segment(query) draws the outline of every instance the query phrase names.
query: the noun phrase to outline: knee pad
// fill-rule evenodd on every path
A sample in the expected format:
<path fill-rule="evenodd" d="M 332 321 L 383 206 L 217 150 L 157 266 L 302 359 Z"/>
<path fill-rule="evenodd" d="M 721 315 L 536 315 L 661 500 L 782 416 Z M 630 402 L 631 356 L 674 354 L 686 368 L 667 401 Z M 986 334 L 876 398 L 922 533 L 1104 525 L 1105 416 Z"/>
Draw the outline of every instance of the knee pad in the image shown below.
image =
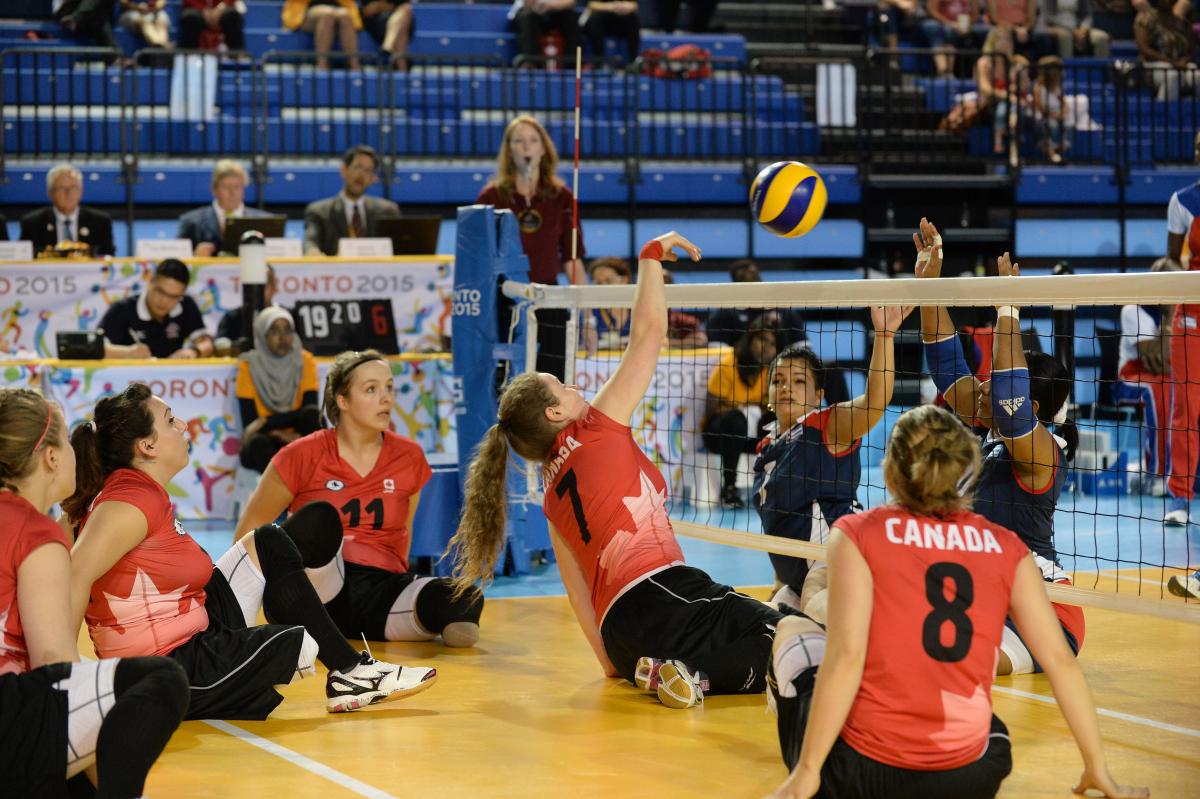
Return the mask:
<path fill-rule="evenodd" d="M 127 689 L 136 686 L 152 694 L 159 705 L 166 706 L 177 712 L 178 717 L 182 718 L 188 706 L 190 691 L 187 673 L 179 663 L 168 657 L 143 657 L 121 658 L 117 663 L 114 676 L 114 693 L 119 700 Z"/>
<path fill-rule="evenodd" d="M 53 688 L 66 692 L 68 709 L 67 728 L 66 776 L 70 777 L 85 769 L 94 762 L 99 732 L 105 718 L 116 702 L 114 680 L 118 659 L 71 663 L 70 674 L 54 683 Z"/>
<path fill-rule="evenodd" d="M 484 602 L 483 592 L 473 585 L 456 598 L 454 583 L 442 578 L 437 578 L 429 581 L 416 596 L 416 612 L 421 624 L 437 632 L 441 632 L 448 646 L 472 646 L 478 638 L 478 625 Z M 450 639 L 458 639 L 464 634 L 471 637 L 467 625 L 474 627 L 474 639 L 468 642 L 456 643 Z"/>
<path fill-rule="evenodd" d="M 315 665 L 319 651 L 319 646 L 315 639 L 304 629 L 303 639 L 297 661 L 297 667 L 291 682 L 295 682 L 315 675 Z"/>
<path fill-rule="evenodd" d="M 300 553 L 305 568 L 314 569 L 329 563 L 337 554 L 341 547 L 343 536 L 343 528 L 340 513 L 328 502 L 316 501 L 305 505 L 283 522 L 281 526 L 295 544 Z"/>
<path fill-rule="evenodd" d="M 247 627 L 253 626 L 257 623 L 258 612 L 262 607 L 265 584 L 265 577 L 249 556 L 244 538 L 235 542 L 216 562 L 216 567 L 224 576 L 240 606 Z M 261 561 L 263 556 L 257 533 L 254 537 Z"/>
<path fill-rule="evenodd" d="M 999 649 L 1008 657 L 1012 667 L 1011 675 L 1036 673 L 1037 667 L 1032 655 L 1020 637 L 1012 628 L 1005 626 L 1002 630 L 1002 637 Z"/>
<path fill-rule="evenodd" d="M 279 525 L 267 524 L 254 531 L 253 538 L 263 576 L 268 582 L 284 574 L 303 570 L 303 560 L 298 548 L 292 539 Z"/>

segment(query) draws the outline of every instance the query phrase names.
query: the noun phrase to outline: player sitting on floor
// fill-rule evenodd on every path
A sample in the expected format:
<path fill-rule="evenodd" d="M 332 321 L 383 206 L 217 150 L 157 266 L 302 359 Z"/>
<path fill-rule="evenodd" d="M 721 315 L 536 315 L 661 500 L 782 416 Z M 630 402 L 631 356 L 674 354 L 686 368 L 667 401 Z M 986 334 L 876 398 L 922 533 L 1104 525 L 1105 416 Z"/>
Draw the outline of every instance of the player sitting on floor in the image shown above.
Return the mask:
<path fill-rule="evenodd" d="M 341 522 L 316 531 L 312 537 L 294 536 L 312 584 L 341 632 L 350 638 L 364 635 L 371 640 L 422 641 L 440 636 L 447 647 L 471 647 L 477 642 L 484 599 L 478 587 L 456 596 L 452 582 L 446 579 L 420 576 L 408 571 L 413 523 L 421 491 L 432 473 L 422 448 L 413 441 L 389 430 L 394 400 L 392 371 L 380 353 L 371 350 L 339 354 L 326 379 L 323 413 L 333 426 L 296 440 L 275 455 L 250 500 L 236 531 L 239 537 L 287 512 L 295 512 L 313 500 L 325 502 L 340 510 Z"/>
<path fill-rule="evenodd" d="M 1046 581 L 1070 585 L 1070 580 L 1059 564 L 1054 541 L 1054 512 L 1067 477 L 1068 441 L 1051 433 L 1048 425 L 1065 423 L 1071 383 L 1065 368 L 1051 356 L 1022 349 L 1018 313 L 1011 305 L 998 307 L 993 350 L 992 377 L 988 383 L 977 380 L 966 365 L 954 325 L 945 307 L 921 308 L 922 334 L 930 375 L 949 407 L 967 423 L 990 430 L 983 445 L 983 463 L 975 500 L 975 510 L 994 523 L 1015 531 L 1032 551 Z M 1011 624 L 1006 629 L 997 668 L 997 674 L 1037 673 L 1042 670 Z M 919 253 L 916 272 L 918 278 L 936 278 L 941 274 L 942 248 L 937 229 L 923 218 L 921 233 L 913 235 Z M 1078 654 L 1084 643 L 1085 621 L 1081 607 L 1055 603 L 1054 608 L 1070 648 Z M 1019 271 L 1006 254 L 997 260 L 1000 276 L 1016 276 Z"/>
<path fill-rule="evenodd" d="M 75 463 L 61 409 L 30 389 L 0 388 L 0 511 L 6 530 L 0 538 L 0 767 L 6 796 L 41 797 L 66 795 L 64 783 L 95 762 L 98 799 L 125 799 L 142 796 L 146 775 L 180 723 L 188 702 L 187 679 L 179 665 L 163 657 L 142 657 L 80 662 L 76 641 L 77 625 L 71 626 L 69 541 L 63 530 L 46 513 L 75 490 Z"/>
<path fill-rule="evenodd" d="M 780 799 L 806 799 L 813 796 L 875 799 L 991 799 L 1012 767 L 1011 745 L 1005 725 L 992 713 L 991 690 L 995 656 L 1009 615 L 1048 674 L 1059 705 L 1084 759 L 1084 771 L 1075 792 L 1095 788 L 1114 798 L 1146 797 L 1149 790 L 1116 785 L 1107 769 L 1095 709 L 1082 672 L 1059 631 L 1059 623 L 1045 595 L 1040 569 L 1018 536 L 970 510 L 973 478 L 981 469 L 977 439 L 948 411 L 928 404 L 905 412 L 895 424 L 884 459 L 884 480 L 894 503 L 840 518 L 831 531 L 828 553 L 828 638 L 810 620 L 787 618 L 780 624 L 770 666 L 769 687 L 777 711 L 781 754 L 791 774 L 774 795 Z"/>
<path fill-rule="evenodd" d="M 434 669 L 393 665 L 356 652 L 339 633 L 305 575 L 303 563 L 292 538 L 338 522 L 335 510 L 319 503 L 288 520 L 286 529 L 267 523 L 233 545 L 215 564 L 177 521 L 165 486 L 189 463 L 189 444 L 184 423 L 145 385 L 136 383 L 96 404 L 94 421 L 78 427 L 71 438 L 77 460 L 77 488 L 63 506 L 79 535 L 72 554 L 72 608 L 77 623 L 86 614 L 89 632 L 99 656 L 168 654 L 187 670 L 192 693 L 187 718 L 263 719 L 283 700 L 274 687 L 313 674 L 317 658 L 328 667 L 326 710 L 340 712 L 410 695 L 430 687 L 436 678 Z M 272 623 L 254 627 L 260 608 Z"/>
<path fill-rule="evenodd" d="M 510 445 L 519 456 L 543 466 L 544 509 L 562 577 L 579 624 L 607 676 L 623 678 L 657 694 L 669 707 L 691 707 L 704 693 L 744 693 L 764 690 L 763 668 L 780 612 L 714 581 L 704 572 L 686 566 L 666 512 L 666 481 L 635 441 L 628 424 L 653 378 L 668 321 L 661 261 L 675 259 L 674 246 L 699 261 L 700 250 L 678 234 L 668 233 L 648 243 L 641 251 L 629 344 L 614 374 L 589 404 L 579 390 L 546 373 L 525 373 L 512 381 L 500 398 L 497 424 L 489 428 L 469 469 L 463 518 L 451 545 L 456 555 L 456 574 L 465 590 L 490 579 L 505 537 L 506 476 Z"/>
<path fill-rule="evenodd" d="M 829 527 L 843 514 L 860 509 L 856 493 L 861 476 L 860 441 L 879 421 L 892 397 L 895 371 L 894 333 L 913 308 L 879 307 L 870 309 L 875 335 L 865 394 L 848 401 L 822 408 L 824 368 L 820 358 L 808 347 L 792 346 L 777 355 L 771 365 L 768 381 L 768 406 L 777 419 L 768 425 L 768 436 L 760 443 L 754 467 L 753 500 L 767 534 L 820 543 L 827 541 Z M 800 595 L 810 565 L 806 559 L 772 553 L 770 557 L 780 587 L 772 599 L 801 609 Z"/>

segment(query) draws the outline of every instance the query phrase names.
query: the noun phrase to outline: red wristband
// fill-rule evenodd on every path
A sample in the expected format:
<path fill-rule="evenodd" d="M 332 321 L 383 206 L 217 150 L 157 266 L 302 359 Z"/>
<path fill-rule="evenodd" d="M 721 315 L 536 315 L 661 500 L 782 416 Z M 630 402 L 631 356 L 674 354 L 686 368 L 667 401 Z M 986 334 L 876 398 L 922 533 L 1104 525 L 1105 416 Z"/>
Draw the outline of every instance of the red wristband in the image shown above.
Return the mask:
<path fill-rule="evenodd" d="M 645 259 L 658 261 L 662 260 L 664 253 L 664 249 L 661 243 L 657 240 L 652 240 L 644 245 L 639 255 L 639 259 Z"/>

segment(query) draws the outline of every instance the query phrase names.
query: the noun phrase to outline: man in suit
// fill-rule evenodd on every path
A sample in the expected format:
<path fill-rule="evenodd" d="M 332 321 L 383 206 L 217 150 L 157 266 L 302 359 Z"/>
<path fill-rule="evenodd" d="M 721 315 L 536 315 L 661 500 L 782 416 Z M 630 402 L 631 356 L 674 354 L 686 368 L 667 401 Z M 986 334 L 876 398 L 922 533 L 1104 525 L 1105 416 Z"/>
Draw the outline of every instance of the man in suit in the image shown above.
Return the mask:
<path fill-rule="evenodd" d="M 378 180 L 379 159 L 374 149 L 363 144 L 349 149 L 344 155 L 340 171 L 344 184 L 342 192 L 334 197 L 310 203 L 305 210 L 305 232 L 304 255 L 337 255 L 339 240 L 343 238 L 369 237 L 375 235 L 377 223 L 382 219 L 399 218 L 400 210 L 395 203 L 381 198 L 366 196 L 365 192 Z"/>
<path fill-rule="evenodd" d="M 89 245 L 91 256 L 114 255 L 114 250 L 111 218 L 102 212 L 80 205 L 83 191 L 82 174 L 74 165 L 64 163 L 54 166 L 46 176 L 47 194 L 53 205 L 29 213 L 21 219 L 21 239 L 31 241 L 35 255 L 41 257 L 48 247 L 52 250 L 60 243 L 75 242 Z"/>
<path fill-rule="evenodd" d="M 251 218 L 272 216 L 267 212 L 244 205 L 244 195 L 249 176 L 241 163 L 227 159 L 217 161 L 212 176 L 211 189 L 214 200 L 211 204 L 189 211 L 180 218 L 177 238 L 187 238 L 192 242 L 195 257 L 211 257 L 223 251 L 223 240 L 225 225 L 231 219 L 246 217 Z"/>

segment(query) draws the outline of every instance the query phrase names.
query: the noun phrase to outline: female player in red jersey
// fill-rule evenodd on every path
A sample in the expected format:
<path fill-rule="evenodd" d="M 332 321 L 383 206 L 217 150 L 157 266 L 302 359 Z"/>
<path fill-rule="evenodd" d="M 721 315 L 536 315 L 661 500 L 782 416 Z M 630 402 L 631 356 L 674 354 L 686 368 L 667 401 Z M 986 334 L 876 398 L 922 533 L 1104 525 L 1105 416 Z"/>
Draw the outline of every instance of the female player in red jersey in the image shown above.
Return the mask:
<path fill-rule="evenodd" d="M 781 751 L 792 773 L 774 796 L 801 799 L 814 796 L 904 799 L 982 799 L 994 796 L 1013 765 L 1007 729 L 992 713 L 990 690 L 1005 618 L 1011 616 L 1044 669 L 1085 762 L 1076 792 L 1097 788 L 1110 797 L 1145 797 L 1149 790 L 1117 786 L 1106 767 L 1095 710 L 1085 680 L 1044 592 L 1041 572 L 1018 535 L 969 510 L 982 459 L 976 438 L 948 411 L 927 404 L 904 413 L 894 427 L 884 459 L 884 481 L 895 502 L 837 520 L 832 530 L 828 553 L 828 634 L 823 656 L 796 662 L 793 640 L 778 636 L 769 681 L 778 711 Z"/>
<path fill-rule="evenodd" d="M 98 797 L 112 799 L 142 796 L 146 775 L 182 719 L 188 700 L 187 677 L 176 663 L 160 656 L 80 662 L 76 644 L 77 625 L 70 624 L 70 566 L 67 535 L 46 513 L 73 492 L 75 484 L 75 463 L 62 412 L 39 394 L 27 389 L 0 388 L 0 516 L 6 531 L 0 538 L 0 795 L 28 797 L 66 796 L 66 782 L 94 762 L 97 770 Z"/>
<path fill-rule="evenodd" d="M 704 572 L 686 566 L 666 512 L 666 482 L 635 441 L 628 425 L 654 374 L 668 321 L 661 262 L 674 259 L 677 246 L 698 261 L 700 250 L 678 234 L 668 233 L 648 243 L 641 252 L 629 344 L 615 372 L 589 405 L 579 390 L 546 373 L 527 373 L 513 380 L 500 398 L 497 423 L 487 432 L 469 468 L 463 517 L 450 546 L 456 555 L 456 574 L 464 591 L 490 578 L 504 539 L 508 448 L 543 467 L 545 512 L 564 585 L 581 627 L 607 677 L 622 677 L 656 693 L 670 707 L 691 707 L 706 689 L 720 694 L 763 691 L 765 665 L 780 612 L 712 581 Z"/>
<path fill-rule="evenodd" d="M 289 444 L 272 458 L 237 527 L 238 537 L 278 517 L 284 510 L 295 512 L 314 500 L 328 503 L 340 511 L 342 524 L 314 530 L 312 536 L 294 535 L 316 591 L 344 636 L 410 642 L 440 637 L 447 646 L 468 648 L 477 642 L 484 595 L 477 588 L 456 597 L 450 580 L 419 576 L 408 571 L 413 522 L 421 490 L 432 474 L 420 445 L 389 430 L 394 400 L 392 370 L 379 352 L 342 352 L 325 380 L 324 414 L 333 425 Z"/>
<path fill-rule="evenodd" d="M 234 544 L 215 564 L 177 521 L 165 486 L 189 463 L 189 444 L 184 424 L 146 385 L 136 383 L 96 404 L 94 421 L 78 427 L 71 438 L 77 461 L 77 490 L 62 506 L 79 534 L 72 555 L 72 608 L 76 622 L 85 615 L 98 655 L 169 655 L 187 670 L 191 691 L 188 718 L 263 719 L 283 700 L 274 687 L 311 674 L 317 657 L 330 669 L 326 683 L 327 711 L 341 712 L 414 694 L 431 686 L 437 675 L 433 669 L 405 667 L 379 661 L 353 649 L 335 627 L 305 575 L 301 556 L 289 533 L 303 535 L 338 523 L 336 511 L 321 502 L 288 520 L 286 529 L 267 523 Z M 273 623 L 254 627 L 260 608 Z"/>

